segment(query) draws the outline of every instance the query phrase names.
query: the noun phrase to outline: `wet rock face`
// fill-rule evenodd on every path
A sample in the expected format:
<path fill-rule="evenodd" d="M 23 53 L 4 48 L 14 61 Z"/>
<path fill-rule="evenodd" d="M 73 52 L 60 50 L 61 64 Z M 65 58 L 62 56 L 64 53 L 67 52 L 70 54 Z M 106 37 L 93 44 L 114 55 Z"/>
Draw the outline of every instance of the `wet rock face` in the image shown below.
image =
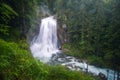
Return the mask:
<path fill-rule="evenodd" d="M 62 49 L 62 45 L 67 42 L 67 28 L 65 24 L 63 25 L 58 25 L 57 33 L 58 41 L 58 46 L 61 51 Z"/>
<path fill-rule="evenodd" d="M 85 68 L 82 60 L 74 58 L 75 57 L 65 55 L 64 53 L 57 53 L 59 54 L 55 54 L 52 56 L 50 64 L 55 64 L 53 65 L 60 64 L 64 66 L 68 69 L 80 71 L 79 70 L 85 71 L 85 69 L 83 68 Z"/>
<path fill-rule="evenodd" d="M 104 74 L 100 72 L 98 75 L 100 79 L 101 80 L 107 80 L 106 76 Z"/>
<path fill-rule="evenodd" d="M 56 53 L 58 54 L 53 54 L 51 59 L 50 62 L 50 63 L 55 64 L 61 64 L 67 61 L 65 59 L 66 55 L 62 53 Z"/>

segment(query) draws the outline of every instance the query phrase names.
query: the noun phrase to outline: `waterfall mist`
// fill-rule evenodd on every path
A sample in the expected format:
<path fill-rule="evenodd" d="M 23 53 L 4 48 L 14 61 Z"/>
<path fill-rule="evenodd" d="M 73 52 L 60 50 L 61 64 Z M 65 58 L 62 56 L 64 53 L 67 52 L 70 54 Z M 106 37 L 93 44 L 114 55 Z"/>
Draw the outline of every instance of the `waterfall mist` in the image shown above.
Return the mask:
<path fill-rule="evenodd" d="M 52 55 L 57 53 L 58 52 L 59 52 L 57 44 L 58 43 L 57 40 L 57 21 L 58 20 L 54 19 L 54 16 L 50 16 L 50 17 L 45 18 L 41 20 L 40 30 L 39 34 L 36 39 L 33 40 L 30 47 L 32 53 L 34 57 L 39 59 L 44 62 L 48 62 L 52 56 Z"/>

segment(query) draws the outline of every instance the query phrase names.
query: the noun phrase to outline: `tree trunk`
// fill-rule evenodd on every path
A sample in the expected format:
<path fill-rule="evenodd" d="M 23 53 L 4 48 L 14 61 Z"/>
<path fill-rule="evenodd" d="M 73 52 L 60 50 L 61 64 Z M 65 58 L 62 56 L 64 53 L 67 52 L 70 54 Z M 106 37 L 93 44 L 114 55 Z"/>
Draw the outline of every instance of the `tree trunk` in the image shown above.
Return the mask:
<path fill-rule="evenodd" d="M 115 80 L 115 70 L 114 72 L 114 76 L 113 80 Z"/>
<path fill-rule="evenodd" d="M 117 75 L 117 80 L 120 80 L 120 76 L 119 78 L 120 75 L 120 72 L 118 70 Z"/>

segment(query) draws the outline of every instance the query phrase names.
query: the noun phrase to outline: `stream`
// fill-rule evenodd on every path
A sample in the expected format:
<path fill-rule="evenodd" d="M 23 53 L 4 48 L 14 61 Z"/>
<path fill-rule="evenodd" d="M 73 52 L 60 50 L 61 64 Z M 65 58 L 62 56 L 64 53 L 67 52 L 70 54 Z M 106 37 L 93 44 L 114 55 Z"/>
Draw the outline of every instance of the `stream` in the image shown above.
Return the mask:
<path fill-rule="evenodd" d="M 96 76 L 100 74 L 98 73 L 100 73 L 104 74 L 107 79 L 108 80 L 117 80 L 117 75 L 116 73 L 114 78 L 114 71 L 110 69 L 106 68 L 103 68 L 97 67 L 93 65 L 88 64 L 83 60 L 81 60 L 71 56 L 68 56 L 61 52 L 62 53 L 53 54 L 53 55 L 49 63 L 53 65 L 55 65 L 59 64 L 64 66 L 71 70 L 81 71 L 91 73 L 94 75 L 96 75 Z"/>
<path fill-rule="evenodd" d="M 114 75 L 114 71 L 110 69 L 104 68 L 100 68 L 93 65 L 88 64 L 83 60 L 78 59 L 74 57 L 65 55 L 62 51 L 59 50 L 58 46 L 57 29 L 57 21 L 55 17 L 53 16 L 49 16 L 51 17 L 47 17 L 41 20 L 40 28 L 38 36 L 34 39 L 31 42 L 30 48 L 33 56 L 34 57 L 40 60 L 45 63 L 49 63 L 53 65 L 55 65 L 59 64 L 64 66 L 71 70 L 83 71 L 85 72 L 92 73 L 94 75 L 98 75 L 102 74 L 101 75 L 106 77 L 107 79 L 108 80 L 117 80 L 117 75 L 115 71 L 115 78 Z"/>

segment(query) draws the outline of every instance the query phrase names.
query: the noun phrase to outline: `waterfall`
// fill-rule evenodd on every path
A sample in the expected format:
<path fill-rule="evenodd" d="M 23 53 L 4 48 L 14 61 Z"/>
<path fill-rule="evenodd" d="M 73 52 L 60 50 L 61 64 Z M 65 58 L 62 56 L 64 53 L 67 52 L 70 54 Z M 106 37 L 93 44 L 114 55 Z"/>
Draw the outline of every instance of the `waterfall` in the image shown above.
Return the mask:
<path fill-rule="evenodd" d="M 54 19 L 54 16 L 50 16 L 50 17 L 45 18 L 41 20 L 40 30 L 39 34 L 36 39 L 33 40 L 30 47 L 32 53 L 34 57 L 44 62 L 48 62 L 52 56 L 52 55 L 57 53 L 58 52 L 59 52 L 57 45 L 58 41 L 57 43 L 58 39 L 57 41 L 57 21 L 58 20 Z"/>

